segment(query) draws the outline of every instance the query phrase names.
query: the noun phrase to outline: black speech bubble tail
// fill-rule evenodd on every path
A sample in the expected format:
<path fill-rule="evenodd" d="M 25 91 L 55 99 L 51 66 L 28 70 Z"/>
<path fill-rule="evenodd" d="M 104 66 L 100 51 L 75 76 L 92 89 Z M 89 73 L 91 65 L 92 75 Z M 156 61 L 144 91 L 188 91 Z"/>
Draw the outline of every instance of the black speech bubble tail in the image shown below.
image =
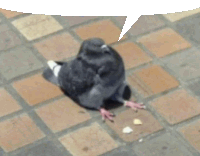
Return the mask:
<path fill-rule="evenodd" d="M 127 16 L 126 19 L 126 20 L 121 33 L 118 42 L 124 35 L 132 26 L 138 19 L 138 18 L 136 15 L 135 17 L 131 16 Z"/>

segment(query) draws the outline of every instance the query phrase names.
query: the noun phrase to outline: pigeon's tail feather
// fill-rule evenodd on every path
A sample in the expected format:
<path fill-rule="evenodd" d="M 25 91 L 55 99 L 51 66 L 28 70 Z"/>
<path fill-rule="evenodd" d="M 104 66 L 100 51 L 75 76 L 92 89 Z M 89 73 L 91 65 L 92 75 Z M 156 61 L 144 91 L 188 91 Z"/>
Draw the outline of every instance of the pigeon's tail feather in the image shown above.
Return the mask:
<path fill-rule="evenodd" d="M 47 63 L 49 67 L 53 72 L 56 77 L 58 77 L 59 72 L 61 68 L 61 65 L 60 65 L 55 62 L 51 60 L 50 59 Z"/>

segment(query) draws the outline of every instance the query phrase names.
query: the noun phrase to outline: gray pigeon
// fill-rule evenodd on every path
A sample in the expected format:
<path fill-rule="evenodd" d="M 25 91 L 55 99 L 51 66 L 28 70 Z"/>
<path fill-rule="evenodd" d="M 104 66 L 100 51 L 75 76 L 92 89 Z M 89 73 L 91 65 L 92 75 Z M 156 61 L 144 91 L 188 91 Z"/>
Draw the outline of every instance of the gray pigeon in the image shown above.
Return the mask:
<path fill-rule="evenodd" d="M 81 46 L 78 54 L 74 60 L 67 62 L 56 62 L 51 60 L 47 62 L 49 67 L 43 73 L 43 77 L 47 80 L 54 84 L 59 86 L 62 90 L 67 95 L 77 102 L 82 106 L 86 108 L 99 110 L 103 118 L 104 119 L 108 118 L 109 120 L 113 120 L 113 114 L 108 111 L 104 108 L 105 101 L 110 99 L 124 104 L 129 107 L 136 110 L 138 108 L 146 108 L 143 104 L 136 103 L 132 101 L 124 101 L 123 96 L 124 90 L 127 85 L 125 78 L 125 73 L 124 64 L 122 59 L 120 55 L 111 47 L 105 44 L 104 40 L 97 38 L 93 38 L 84 41 Z"/>

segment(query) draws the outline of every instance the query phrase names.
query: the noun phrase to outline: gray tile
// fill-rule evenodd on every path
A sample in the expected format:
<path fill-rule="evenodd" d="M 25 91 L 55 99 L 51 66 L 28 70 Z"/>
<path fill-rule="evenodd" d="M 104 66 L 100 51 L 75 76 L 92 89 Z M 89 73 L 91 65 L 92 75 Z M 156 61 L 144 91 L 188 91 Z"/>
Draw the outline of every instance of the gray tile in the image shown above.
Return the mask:
<path fill-rule="evenodd" d="M 198 44 L 200 43 L 200 26 L 199 28 L 200 22 L 200 15 L 198 16 L 194 16 L 196 17 L 190 16 L 192 17 L 188 19 L 188 18 L 184 20 L 182 20 L 176 23 L 176 28 L 178 32 L 182 35 L 184 35 L 191 39 L 193 41 Z"/>
<path fill-rule="evenodd" d="M 8 31 L 1 32 L 0 35 L 0 50 L 6 50 L 13 47 L 17 45 L 20 45 L 21 43 L 21 41 L 17 35 L 12 31 L 8 30 Z"/>
<path fill-rule="evenodd" d="M 3 82 L 3 79 L 0 75 L 0 84 L 4 83 Z"/>
<path fill-rule="evenodd" d="M 48 142 L 41 144 L 34 147 L 28 150 L 26 150 L 17 154 L 16 156 L 64 156 L 64 154 L 60 152 L 58 148 L 51 142 Z"/>
<path fill-rule="evenodd" d="M 118 22 L 121 27 L 123 27 L 124 23 L 125 25 L 126 17 L 128 16 L 116 16 L 115 18 Z"/>
<path fill-rule="evenodd" d="M 6 24 L 0 24 L 0 50 L 8 50 L 6 49 L 11 48 L 17 45 L 21 44 L 21 41 L 19 37 L 11 30 L 10 29 Z"/>
<path fill-rule="evenodd" d="M 198 81 L 193 83 L 188 86 L 189 88 L 195 95 L 200 97 L 200 80 Z"/>
<path fill-rule="evenodd" d="M 0 149 L 0 156 L 4 156 L 5 154 L 5 153 L 1 147 Z"/>
<path fill-rule="evenodd" d="M 19 47 L 21 48 L 16 48 L 4 53 L 0 54 L 0 71 L 3 76 L 8 80 L 20 75 L 24 74 L 31 71 L 35 70 L 42 67 L 42 65 L 40 61 L 33 55 L 30 49 L 23 47 Z"/>
<path fill-rule="evenodd" d="M 5 31 L 9 30 L 9 27 L 5 24 L 1 23 L 3 24 L 0 24 L 0 33 Z"/>
<path fill-rule="evenodd" d="M 131 34 L 135 36 L 136 35 L 137 35 L 148 32 L 155 29 L 165 25 L 163 21 L 160 20 L 157 16 L 153 15 L 144 15 L 140 16 L 138 20 L 136 21 L 138 22 L 135 22 L 129 31 Z"/>
<path fill-rule="evenodd" d="M 177 141 L 174 137 L 169 134 L 164 134 L 164 135 L 157 137 L 146 142 L 140 143 L 134 147 L 133 146 L 134 150 L 138 156 L 192 156 L 192 155 L 187 149 L 185 146 L 181 145 L 181 143 Z"/>
<path fill-rule="evenodd" d="M 101 156 L 136 156 L 138 155 L 134 154 L 133 150 L 129 147 L 130 148 L 124 147 L 120 148 L 118 148 L 110 152 L 103 155 Z"/>
<path fill-rule="evenodd" d="M 180 77 L 184 81 L 192 79 L 200 76 L 200 51 L 195 51 L 191 50 L 186 52 L 181 52 L 164 59 L 164 63 Z"/>

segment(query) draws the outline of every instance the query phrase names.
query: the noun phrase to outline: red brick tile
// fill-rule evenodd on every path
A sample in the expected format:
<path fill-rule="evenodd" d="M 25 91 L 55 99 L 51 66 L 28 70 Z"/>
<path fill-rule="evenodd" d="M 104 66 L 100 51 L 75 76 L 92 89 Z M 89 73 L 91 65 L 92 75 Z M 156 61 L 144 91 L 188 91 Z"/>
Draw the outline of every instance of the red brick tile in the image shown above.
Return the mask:
<path fill-rule="evenodd" d="M 12 113 L 21 109 L 21 107 L 22 106 L 18 105 L 17 101 L 13 100 L 15 99 L 5 90 L 6 89 L 0 88 L 0 117 L 5 116 L 3 115 L 7 115 L 11 113 Z"/>
<path fill-rule="evenodd" d="M 7 18 L 12 18 L 18 15 L 23 14 L 22 12 L 13 11 L 2 9 L 0 7 L 0 12 L 4 14 Z"/>
<path fill-rule="evenodd" d="M 121 31 L 118 27 L 117 27 L 109 20 L 105 20 L 101 21 L 90 24 L 80 27 L 74 30 L 83 40 L 90 38 L 96 37 L 104 39 L 107 44 L 110 44 L 118 41 Z M 124 36 L 121 40 L 126 38 L 126 36 Z"/>
<path fill-rule="evenodd" d="M 169 28 L 165 28 L 167 29 L 163 29 L 144 36 L 139 39 L 138 42 L 142 43 L 145 47 L 155 55 L 158 57 L 163 57 L 167 55 L 178 51 L 181 50 L 191 47 L 191 44 L 189 43 L 183 38 L 173 30 Z"/>
<path fill-rule="evenodd" d="M 64 34 L 54 36 L 52 37 L 35 44 L 34 46 L 38 49 L 38 50 L 46 59 L 51 60 L 60 60 L 62 59 L 71 57 L 77 54 L 80 47 L 80 44 L 68 33 L 62 33 Z"/>
<path fill-rule="evenodd" d="M 109 151 L 117 147 L 119 147 L 118 146 L 112 138 L 101 128 L 99 124 L 95 123 L 90 126 L 86 127 L 85 127 L 72 133 L 66 135 L 60 138 L 59 139 L 63 145 L 68 149 L 71 154 L 75 155 L 86 156 L 93 156 L 100 155 Z"/>
<path fill-rule="evenodd" d="M 200 120 L 197 121 L 192 123 L 186 126 L 179 129 L 179 130 L 182 134 L 190 143 L 194 148 L 200 152 L 200 142 L 199 144 L 200 140 Z"/>
<path fill-rule="evenodd" d="M 67 128 L 71 127 L 87 120 L 90 119 L 90 115 L 81 107 L 68 98 L 67 97 L 62 99 L 61 99 L 37 109 L 37 113 L 47 125 L 53 132 L 57 132 Z"/>
<path fill-rule="evenodd" d="M 47 81 L 43 78 L 41 74 L 37 74 L 37 75 L 32 76 L 16 82 L 14 82 L 13 86 L 22 97 L 26 100 L 28 104 L 32 106 L 37 104 L 39 103 L 47 100 L 58 96 L 63 94 L 61 90 L 56 86 Z"/>
<path fill-rule="evenodd" d="M 128 69 L 135 67 L 140 65 L 151 61 L 152 59 L 144 53 L 145 52 L 141 49 L 135 44 L 131 42 L 127 42 L 125 43 L 120 44 L 116 46 L 113 47 L 121 54 L 121 55 L 123 59 L 125 64 L 125 68 Z"/>
<path fill-rule="evenodd" d="M 155 65 L 153 65 L 153 66 L 139 70 L 140 71 L 137 71 L 128 77 L 128 80 L 132 87 L 134 87 L 142 94 L 146 97 L 151 96 L 155 94 L 160 93 L 169 89 L 177 87 L 179 84 L 180 83 L 176 80 L 159 66 Z"/>
<path fill-rule="evenodd" d="M 69 26 L 71 26 L 79 24 L 87 21 L 93 19 L 97 18 L 99 16 L 64 16 L 61 18 L 66 19 L 67 23 L 68 21 Z"/>
<path fill-rule="evenodd" d="M 191 96 L 184 90 L 179 90 L 172 93 L 161 97 L 153 101 L 151 104 L 170 124 L 175 124 L 200 114 L 200 102 L 195 98 Z"/>
<path fill-rule="evenodd" d="M 142 137 L 146 136 L 162 129 L 163 128 L 159 123 L 150 113 L 145 110 L 140 110 L 136 113 L 134 110 L 130 109 L 126 110 L 128 111 L 121 112 L 123 113 L 117 115 L 114 119 L 114 122 L 106 121 L 106 122 L 119 136 L 121 138 L 125 141 L 127 142 L 131 142 L 137 140 Z M 129 134 L 125 134 L 122 132 L 125 127 L 126 127 L 129 126 L 132 130 L 133 128 L 133 132 Z M 143 124 L 141 125 L 134 125 L 133 122 L 134 119 L 139 119 L 141 120 Z"/>
<path fill-rule="evenodd" d="M 1 122 L 0 123 L 0 139 L 1 137 L 0 146 L 7 152 L 9 152 L 24 146 L 28 144 L 32 143 L 44 137 L 45 136 L 43 132 L 41 131 L 40 130 L 27 114 L 23 114 L 23 115 L 17 117 Z"/>

